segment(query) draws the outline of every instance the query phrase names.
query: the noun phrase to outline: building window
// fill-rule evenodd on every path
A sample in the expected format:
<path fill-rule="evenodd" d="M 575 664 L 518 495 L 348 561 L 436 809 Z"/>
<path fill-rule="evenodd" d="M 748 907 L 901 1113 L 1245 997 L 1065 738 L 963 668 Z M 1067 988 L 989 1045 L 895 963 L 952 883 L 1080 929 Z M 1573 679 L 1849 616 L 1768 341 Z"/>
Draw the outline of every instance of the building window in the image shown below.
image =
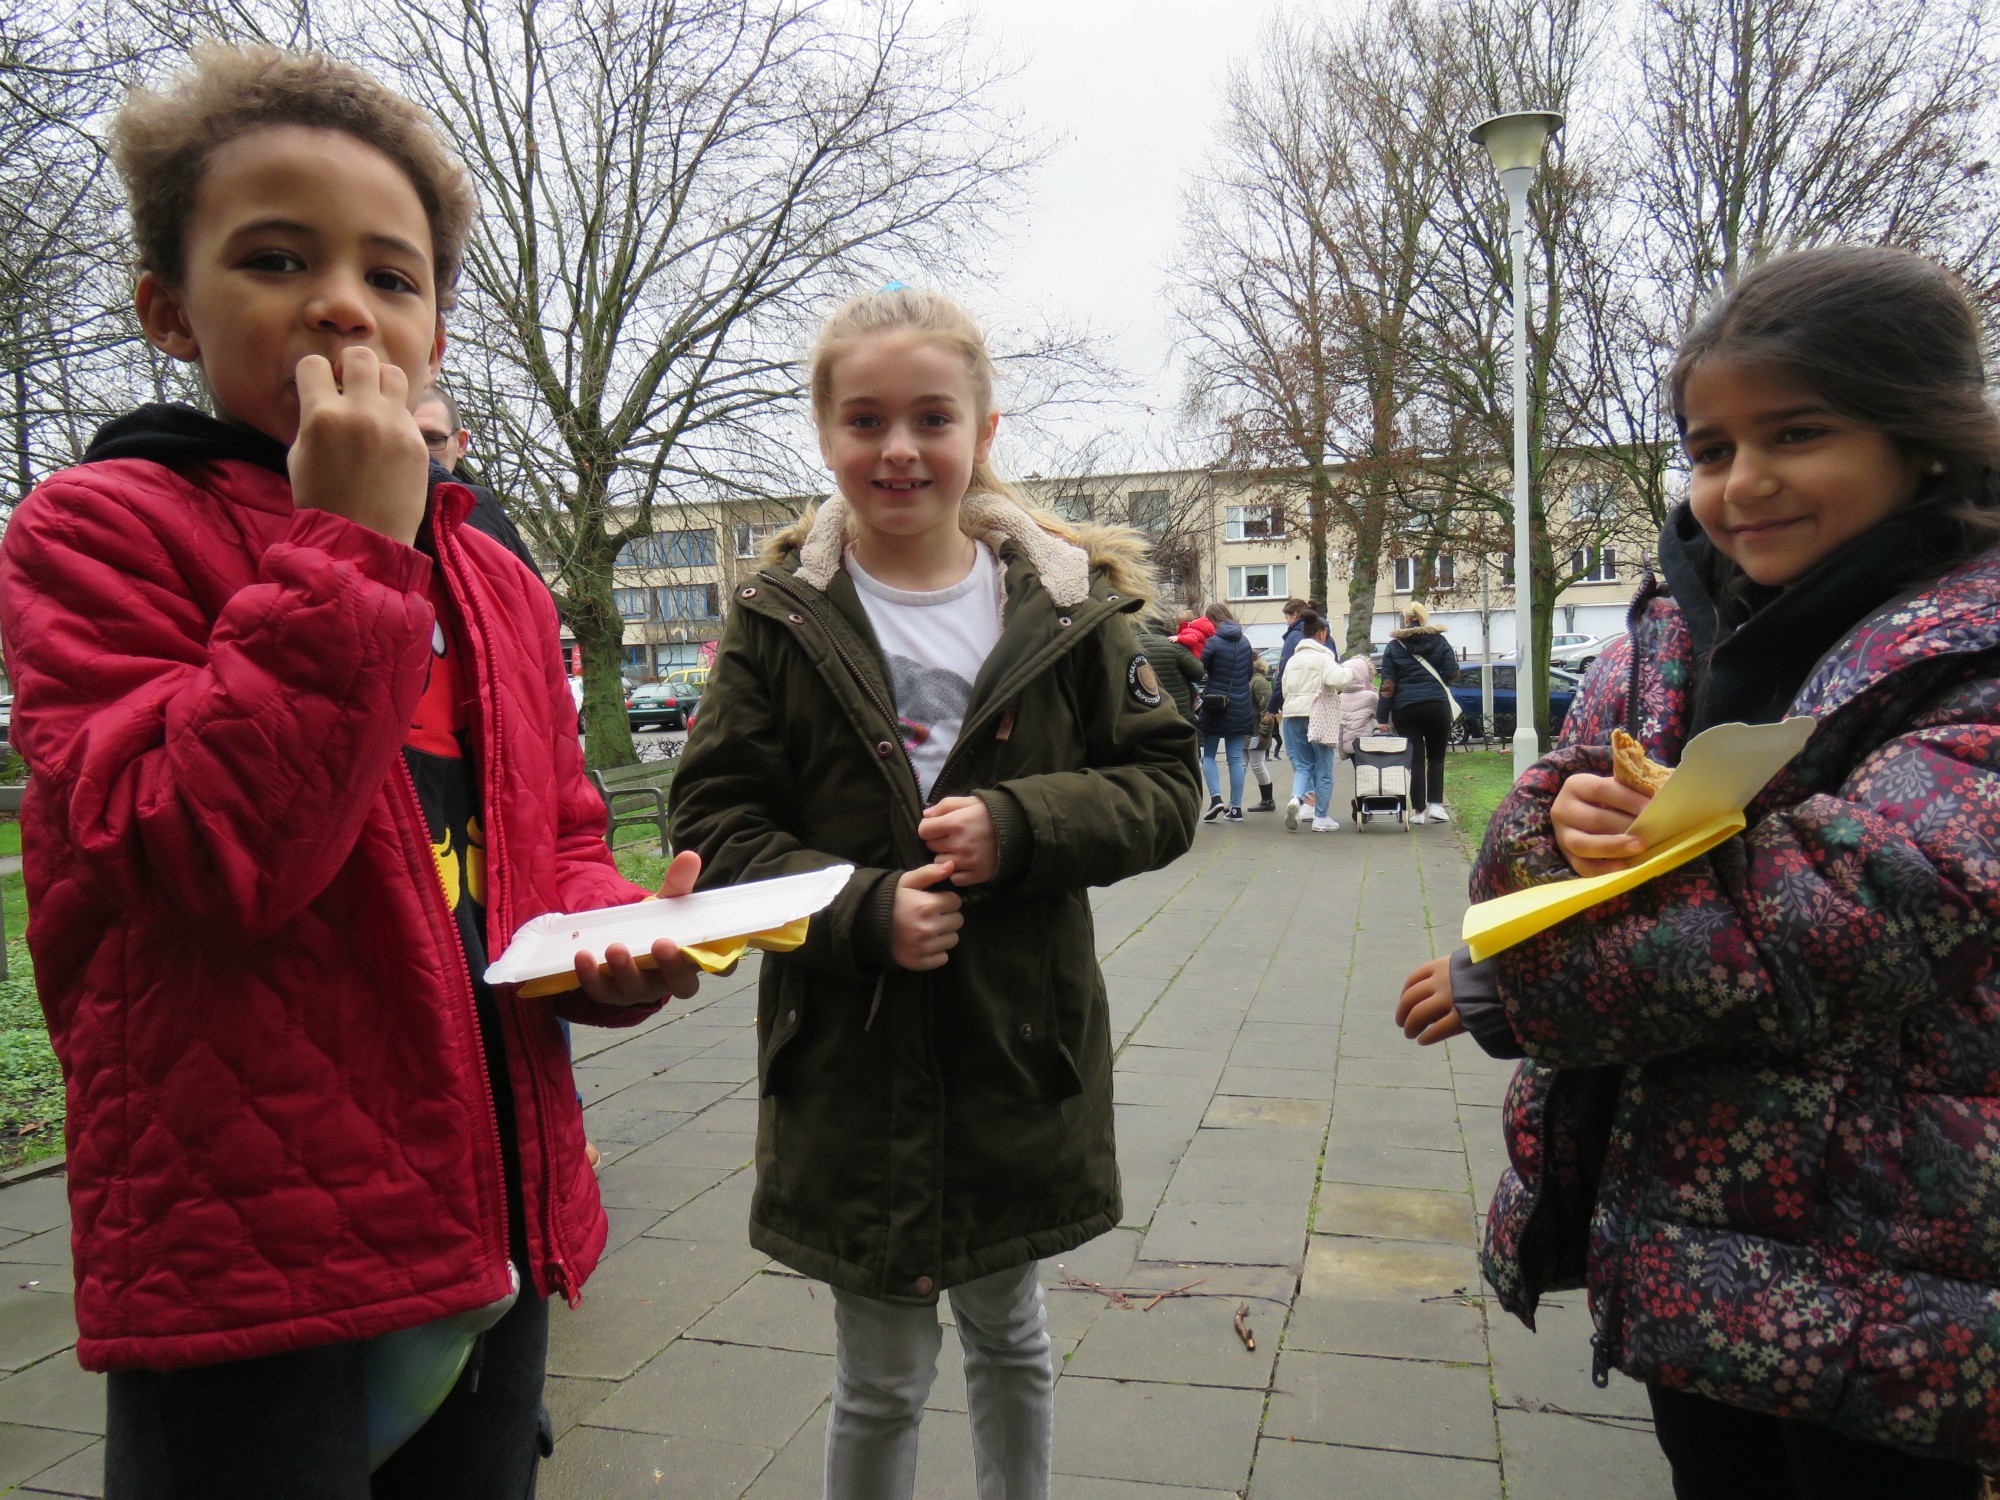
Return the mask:
<path fill-rule="evenodd" d="M 647 646 L 643 644 L 629 644 L 622 647 L 621 668 L 642 675 L 649 675 L 651 671 Z"/>
<path fill-rule="evenodd" d="M 1570 502 L 1573 517 L 1577 520 L 1604 523 L 1615 519 L 1617 493 L 1615 485 L 1605 480 L 1576 484 L 1570 491 Z"/>
<path fill-rule="evenodd" d="M 646 590 L 637 588 L 615 588 L 613 592 L 614 606 L 624 620 L 645 620 L 648 615 Z"/>
<path fill-rule="evenodd" d="M 1228 567 L 1227 572 L 1227 592 L 1231 600 L 1247 600 L 1281 598 L 1286 596 L 1286 564 L 1260 564 Z"/>
<path fill-rule="evenodd" d="M 662 532 L 634 537 L 621 548 L 616 559 L 616 566 L 645 568 L 712 566 L 716 560 L 714 534 L 712 530 L 684 530 L 672 532 Z"/>
<path fill-rule="evenodd" d="M 652 590 L 660 620 L 667 622 L 714 619 L 717 612 L 717 588 L 713 583 L 659 587 Z"/>
<path fill-rule="evenodd" d="M 1093 519 L 1093 508 L 1090 495 L 1081 493 L 1060 493 L 1051 497 L 1048 503 L 1051 511 L 1063 521 L 1075 524 L 1090 523 Z"/>
<path fill-rule="evenodd" d="M 701 653 L 703 648 L 702 643 L 665 643 L 655 646 L 658 668 L 663 673 L 678 668 L 690 668 L 702 665 Z"/>
<path fill-rule="evenodd" d="M 1285 535 L 1282 516 L 1277 505 L 1255 505 L 1231 506 L 1225 508 L 1225 541 L 1236 542 L 1281 538 Z"/>
<path fill-rule="evenodd" d="M 1132 491 L 1128 497 L 1128 525 L 1148 535 L 1159 536 L 1168 529 L 1170 517 L 1169 493 L 1164 490 Z"/>
<path fill-rule="evenodd" d="M 1415 556 L 1406 556 L 1394 559 L 1393 591 L 1399 593 L 1411 592 L 1415 590 L 1421 559 Z M 1455 559 L 1450 555 L 1441 554 L 1434 559 L 1432 585 L 1437 588 L 1444 589 L 1453 587 L 1455 582 Z"/>
<path fill-rule="evenodd" d="M 734 526 L 735 555 L 738 560 L 751 560 L 760 557 L 767 542 L 786 528 L 789 522 L 780 521 L 765 523 L 739 523 Z"/>
<path fill-rule="evenodd" d="M 1572 559 L 1573 569 L 1582 583 L 1612 583 L 1617 581 L 1615 549 L 1611 547 L 1584 549 L 1574 554 Z"/>

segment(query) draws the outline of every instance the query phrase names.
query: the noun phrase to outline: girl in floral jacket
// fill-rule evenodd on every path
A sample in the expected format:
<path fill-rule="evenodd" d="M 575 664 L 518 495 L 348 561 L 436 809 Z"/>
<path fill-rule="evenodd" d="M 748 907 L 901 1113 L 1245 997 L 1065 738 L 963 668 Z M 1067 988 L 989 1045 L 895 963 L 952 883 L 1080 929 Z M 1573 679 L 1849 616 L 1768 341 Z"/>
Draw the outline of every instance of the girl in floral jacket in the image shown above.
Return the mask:
<path fill-rule="evenodd" d="M 1673 371 L 1672 394 L 1693 483 L 1660 540 L 1665 587 L 1647 578 L 1625 641 L 1599 659 L 1555 751 L 1531 770 L 1496 814 L 1473 879 L 1476 899 L 1617 867 L 1639 851 L 1626 830 L 1647 799 L 1610 778 L 1608 736 L 1622 724 L 1667 764 L 1706 726 L 1810 714 L 1819 724 L 1803 752 L 1750 806 L 1747 832 L 1693 862 L 1477 966 L 1462 953 L 1414 974 L 1398 1014 L 1427 1043 L 1465 1028 L 1492 1051 L 1526 1055 L 1506 1108 L 1511 1162 L 1487 1218 L 1486 1269 L 1503 1305 L 1529 1322 L 1544 1291 L 1589 1286 L 1599 1378 L 1614 1366 L 1647 1383 L 1678 1496 L 1974 1496 L 2000 1453 L 2000 874 L 2000 421 L 1986 403 L 1977 319 L 1952 278 L 1921 257 L 1878 248 L 1834 247 L 1780 257 L 1748 275 L 1691 331 Z"/>

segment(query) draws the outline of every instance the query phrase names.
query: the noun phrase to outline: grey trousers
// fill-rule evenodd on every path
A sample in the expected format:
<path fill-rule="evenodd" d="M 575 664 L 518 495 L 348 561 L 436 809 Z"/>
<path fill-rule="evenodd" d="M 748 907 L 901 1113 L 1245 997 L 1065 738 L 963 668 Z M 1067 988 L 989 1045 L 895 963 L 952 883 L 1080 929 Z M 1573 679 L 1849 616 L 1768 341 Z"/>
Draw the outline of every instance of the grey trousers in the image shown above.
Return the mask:
<path fill-rule="evenodd" d="M 887 1302 L 835 1289 L 836 1371 L 826 1450 L 826 1500 L 911 1500 L 915 1487 L 919 1425 L 936 1370 L 943 1337 L 936 1307 Z M 1047 1500 L 1050 1489 L 1055 1371 L 1037 1262 L 1032 1262 L 948 1290 L 962 1348 L 979 1500 Z"/>

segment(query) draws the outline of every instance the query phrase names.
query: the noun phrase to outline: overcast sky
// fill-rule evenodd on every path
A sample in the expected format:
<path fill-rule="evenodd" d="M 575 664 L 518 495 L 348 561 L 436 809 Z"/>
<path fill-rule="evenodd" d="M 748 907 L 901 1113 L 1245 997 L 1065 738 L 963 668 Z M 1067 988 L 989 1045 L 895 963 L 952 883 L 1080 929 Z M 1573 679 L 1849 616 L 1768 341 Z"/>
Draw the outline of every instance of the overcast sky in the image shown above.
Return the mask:
<path fill-rule="evenodd" d="M 1073 423 L 1077 442 L 1094 421 L 1121 425 L 1139 442 L 1158 443 L 1171 433 L 1181 384 L 1173 368 L 1163 281 L 1178 241 L 1182 185 L 1209 152 L 1228 68 L 1249 56 L 1267 19 L 1281 8 L 1276 0 L 990 0 L 978 9 L 988 33 L 1020 70 L 1009 91 L 1033 125 L 1059 138 L 1049 161 L 1035 179 L 1030 213 L 1017 230 L 995 289 L 997 296 L 1088 322 L 1106 337 L 1109 355 L 1135 379 L 1136 412 Z M 1018 473 L 1032 465 L 1028 451 L 1010 455 L 1002 445 L 1001 462 Z"/>

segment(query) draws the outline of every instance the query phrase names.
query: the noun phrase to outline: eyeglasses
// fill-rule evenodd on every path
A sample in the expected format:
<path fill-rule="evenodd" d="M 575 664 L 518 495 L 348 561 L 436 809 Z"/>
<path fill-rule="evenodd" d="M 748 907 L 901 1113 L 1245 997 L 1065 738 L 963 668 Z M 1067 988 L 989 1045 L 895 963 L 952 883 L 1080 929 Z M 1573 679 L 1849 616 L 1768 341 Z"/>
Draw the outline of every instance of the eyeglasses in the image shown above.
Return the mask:
<path fill-rule="evenodd" d="M 439 451 L 449 447 L 453 440 L 455 435 L 451 433 L 433 433 L 425 432 L 423 436 L 426 447 L 433 451 Z"/>

